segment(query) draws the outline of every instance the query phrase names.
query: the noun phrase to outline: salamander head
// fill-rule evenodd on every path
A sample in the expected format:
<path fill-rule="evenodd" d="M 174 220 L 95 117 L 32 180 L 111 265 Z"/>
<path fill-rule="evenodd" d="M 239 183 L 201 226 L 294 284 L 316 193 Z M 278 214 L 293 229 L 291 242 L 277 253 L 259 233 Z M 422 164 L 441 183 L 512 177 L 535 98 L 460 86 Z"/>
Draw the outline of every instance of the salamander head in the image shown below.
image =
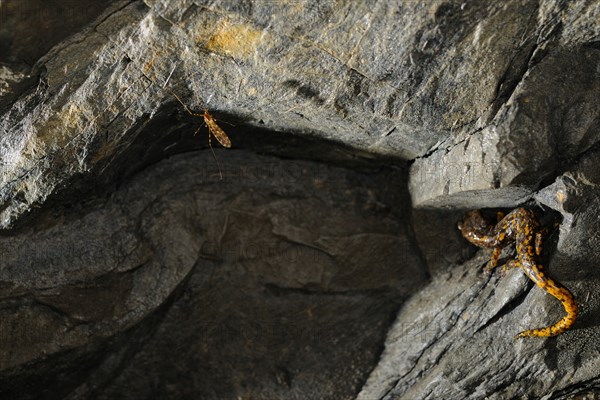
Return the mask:
<path fill-rule="evenodd" d="M 493 226 L 484 217 L 479 210 L 473 210 L 468 212 L 458 224 L 458 228 L 466 239 L 473 243 L 478 244 L 482 238 L 489 236 L 493 230 Z"/>

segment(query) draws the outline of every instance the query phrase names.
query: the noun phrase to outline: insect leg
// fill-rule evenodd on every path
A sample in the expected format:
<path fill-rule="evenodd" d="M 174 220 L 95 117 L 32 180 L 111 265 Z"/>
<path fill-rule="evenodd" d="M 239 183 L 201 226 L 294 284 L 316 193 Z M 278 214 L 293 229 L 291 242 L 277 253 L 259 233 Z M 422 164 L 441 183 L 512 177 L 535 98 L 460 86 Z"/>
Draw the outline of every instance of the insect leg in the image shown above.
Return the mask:
<path fill-rule="evenodd" d="M 211 131 L 209 129 L 208 135 L 208 139 L 209 147 L 216 162 L 218 167 L 220 178 L 220 180 L 223 180 L 223 177 L 219 162 L 217 158 L 213 148 L 212 145 L 211 137 L 212 135 Z"/>

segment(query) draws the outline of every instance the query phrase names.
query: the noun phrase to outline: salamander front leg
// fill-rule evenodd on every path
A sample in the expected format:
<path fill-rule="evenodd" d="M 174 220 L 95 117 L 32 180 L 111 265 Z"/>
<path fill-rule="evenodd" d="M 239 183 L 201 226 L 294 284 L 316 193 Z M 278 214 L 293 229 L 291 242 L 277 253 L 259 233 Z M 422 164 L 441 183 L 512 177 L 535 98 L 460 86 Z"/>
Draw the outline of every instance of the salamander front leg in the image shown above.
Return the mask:
<path fill-rule="evenodd" d="M 491 274 L 493 270 L 498 264 L 498 262 L 502 249 L 501 247 L 495 247 L 493 250 L 489 261 L 483 270 L 485 274 Z"/>

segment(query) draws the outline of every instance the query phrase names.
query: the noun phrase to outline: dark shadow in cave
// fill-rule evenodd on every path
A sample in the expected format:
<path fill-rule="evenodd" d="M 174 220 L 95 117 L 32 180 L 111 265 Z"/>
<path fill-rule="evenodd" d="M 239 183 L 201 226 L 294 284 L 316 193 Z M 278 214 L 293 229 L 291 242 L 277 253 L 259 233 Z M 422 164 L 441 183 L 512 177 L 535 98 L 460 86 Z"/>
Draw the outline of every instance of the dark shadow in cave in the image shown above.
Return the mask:
<path fill-rule="evenodd" d="M 180 110 L 168 106 L 133 130 L 136 139 L 116 157 L 87 176 L 78 177 L 6 235 L 18 236 L 85 218 L 92 211 L 116 205 L 119 210 L 148 196 L 143 215 L 129 215 L 137 239 L 152 248 L 151 257 L 169 251 L 160 246 L 180 239 L 168 226 L 171 222 L 190 234 L 199 246 L 194 267 L 165 307 L 151 311 L 140 322 L 150 334 L 140 338 L 136 329 L 120 332 L 118 341 L 107 341 L 91 334 L 82 356 L 72 358 L 73 351 L 62 351 L 42 362 L 42 370 L 52 371 L 53 362 L 64 366 L 60 378 L 45 380 L 44 388 L 29 386 L 27 393 L 13 398 L 71 398 L 111 398 L 125 394 L 139 398 L 160 397 L 236 398 L 257 395 L 275 398 L 345 398 L 356 395 L 379 358 L 387 330 L 401 304 L 428 279 L 410 227 L 410 200 L 406 186 L 407 169 L 401 160 L 369 159 L 343 146 L 276 132 L 223 124 L 234 145 L 232 149 L 215 148 L 224 180 L 220 180 L 218 167 L 207 145 L 205 127 L 194 137 L 196 127 L 181 118 Z M 68 374 L 70 363 L 74 371 L 88 371 L 82 383 L 81 374 Z M 80 245 L 83 249 L 90 243 L 82 231 Z M 64 387 L 78 388 L 64 396 Z M 127 352 L 129 334 L 134 350 Z M 84 283 L 93 288 L 93 279 Z M 106 246 L 97 240 L 94 246 Z"/>

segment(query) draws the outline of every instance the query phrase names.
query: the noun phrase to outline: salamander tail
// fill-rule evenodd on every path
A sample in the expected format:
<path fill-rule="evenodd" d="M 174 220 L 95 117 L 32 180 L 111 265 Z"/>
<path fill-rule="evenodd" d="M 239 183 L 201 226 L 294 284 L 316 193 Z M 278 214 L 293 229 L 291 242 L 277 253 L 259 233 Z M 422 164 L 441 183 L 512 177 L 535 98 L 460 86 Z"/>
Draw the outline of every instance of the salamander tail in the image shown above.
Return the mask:
<path fill-rule="evenodd" d="M 563 318 L 553 325 L 548 327 L 528 330 L 521 332 L 515 336 L 515 339 L 526 337 L 548 337 L 555 336 L 566 331 L 574 324 L 579 312 L 577 304 L 571 292 L 561 285 L 557 284 L 548 278 L 547 283 L 548 292 L 558 299 L 563 305 L 567 314 Z"/>

